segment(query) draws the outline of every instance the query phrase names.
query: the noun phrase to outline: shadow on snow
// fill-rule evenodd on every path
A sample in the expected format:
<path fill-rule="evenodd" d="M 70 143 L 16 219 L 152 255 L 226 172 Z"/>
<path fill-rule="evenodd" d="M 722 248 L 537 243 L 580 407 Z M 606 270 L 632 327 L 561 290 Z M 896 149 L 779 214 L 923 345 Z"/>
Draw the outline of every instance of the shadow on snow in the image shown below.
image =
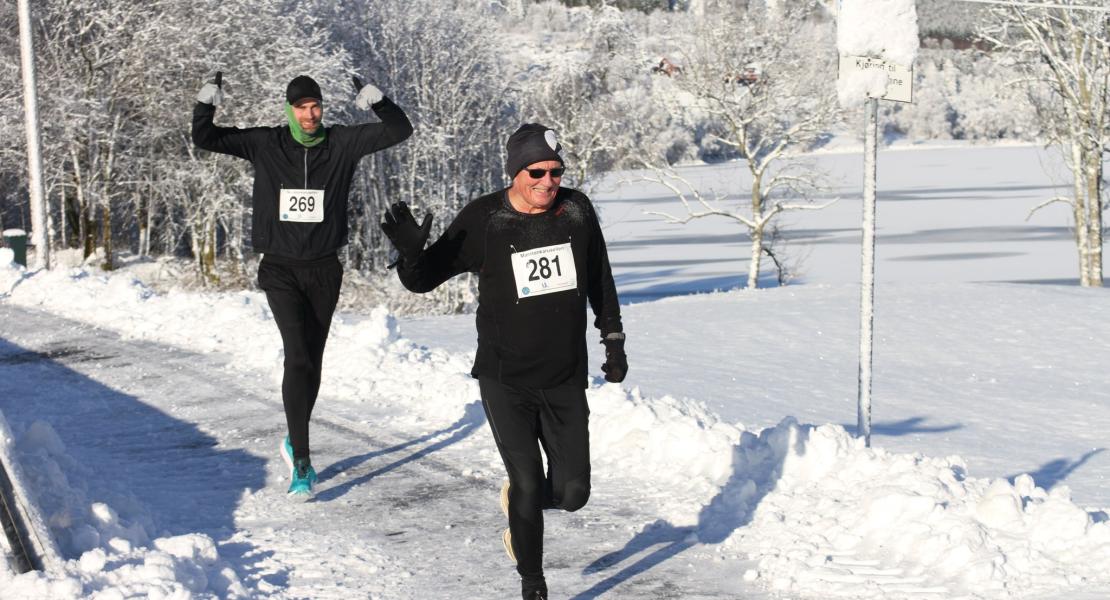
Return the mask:
<path fill-rule="evenodd" d="M 195 426 L 143 402 L 140 398 L 106 386 L 68 366 L 91 362 L 97 370 L 136 370 L 142 379 L 172 376 L 142 372 L 125 353 L 116 355 L 109 335 L 75 326 L 72 341 L 50 343 L 40 350 L 27 349 L 0 338 L 0 380 L 5 384 L 0 406 L 17 436 L 37 422 L 48 423 L 66 447 L 62 455 L 52 455 L 49 444 L 19 452 L 29 482 L 45 515 L 88 512 L 93 502 L 103 502 L 117 511 L 119 527 L 134 532 L 139 526 L 149 538 L 201 532 L 221 541 L 236 530 L 234 515 L 244 491 L 264 488 L 267 462 L 240 449 L 217 450 L 218 441 Z M 86 527 L 65 525 L 62 521 L 52 521 L 51 531 L 66 559 L 76 559 L 82 552 L 105 542 Z M 248 572 L 267 557 L 252 547 L 220 545 L 221 556 L 234 556 L 236 568 Z M 193 354 L 164 348 L 170 361 L 194 362 Z M 222 402 L 225 398 L 205 397 L 191 400 Z M 193 390 L 189 394 L 211 395 L 214 390 Z M 78 516 L 77 524 L 94 519 Z M 159 347 L 141 342 L 128 342 L 140 346 Z M 26 319 L 38 317 L 28 312 Z"/>
<path fill-rule="evenodd" d="M 621 305 L 651 301 L 669 297 L 732 291 L 746 288 L 747 273 L 733 273 L 682 281 L 669 282 L 635 289 L 621 289 L 637 281 L 650 281 L 668 277 L 673 273 L 669 270 L 654 272 L 636 272 L 616 277 Z M 761 290 L 779 287 L 776 275 L 770 272 L 760 273 L 758 286 Z"/>
<path fill-rule="evenodd" d="M 1028 472 L 1038 487 L 1049 490 L 1064 481 L 1074 472 L 1095 456 L 1105 451 L 1105 448 L 1095 448 L 1075 460 L 1064 458 L 1052 460 L 1042 465 L 1034 471 Z M 1020 473 L 1005 477 L 1012 483 Z"/>
<path fill-rule="evenodd" d="M 960 424 L 940 425 L 923 425 L 928 418 L 918 416 L 897 421 L 879 422 L 873 422 L 871 428 L 871 434 L 892 437 L 897 437 L 916 434 L 943 433 L 963 429 L 964 425 Z M 858 437 L 857 423 L 844 423 L 840 425 L 847 431 L 855 432 Z"/>
<path fill-rule="evenodd" d="M 774 489 L 781 474 L 783 461 L 788 454 L 804 455 L 811 427 L 799 425 L 788 431 L 797 431 L 797 436 L 780 436 L 768 442 L 768 447 L 778 448 L 768 455 L 753 455 L 751 448 L 744 448 L 743 439 L 732 451 L 732 474 L 718 492 L 699 512 L 697 525 L 676 526 L 665 520 L 658 520 L 646 526 L 620 549 L 601 556 L 583 570 L 584 575 L 600 574 L 615 568 L 622 563 L 629 563 L 618 571 L 574 596 L 572 600 L 585 600 L 597 597 L 695 546 L 722 543 L 736 531 L 750 523 L 757 507 L 764 497 Z M 628 562 L 642 554 L 635 562 Z M 753 436 L 745 431 L 744 436 Z"/>
<path fill-rule="evenodd" d="M 399 452 L 439 438 L 443 438 L 406 456 L 353 478 L 333 487 L 320 490 L 315 497 L 316 502 L 334 500 L 376 477 L 423 458 L 437 451 L 463 440 L 484 423 L 485 417 L 480 401 L 473 401 L 466 405 L 462 417 L 447 427 L 414 439 L 386 448 L 347 458 L 332 464 L 318 474 L 322 483 L 342 473 L 356 469 L 361 465 L 382 456 Z"/>

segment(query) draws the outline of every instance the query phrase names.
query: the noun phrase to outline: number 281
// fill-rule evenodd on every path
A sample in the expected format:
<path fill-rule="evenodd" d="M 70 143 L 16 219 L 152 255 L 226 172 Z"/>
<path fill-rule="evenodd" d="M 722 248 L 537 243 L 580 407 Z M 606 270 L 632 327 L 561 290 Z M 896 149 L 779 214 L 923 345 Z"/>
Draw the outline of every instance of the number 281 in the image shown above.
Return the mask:
<path fill-rule="evenodd" d="M 534 259 L 527 260 L 527 264 L 531 269 L 529 277 L 529 281 L 536 281 L 542 279 L 548 279 L 553 275 L 552 264 L 554 267 L 554 273 L 559 276 L 562 276 L 558 255 L 550 260 L 546 257 L 541 257 L 538 261 Z"/>

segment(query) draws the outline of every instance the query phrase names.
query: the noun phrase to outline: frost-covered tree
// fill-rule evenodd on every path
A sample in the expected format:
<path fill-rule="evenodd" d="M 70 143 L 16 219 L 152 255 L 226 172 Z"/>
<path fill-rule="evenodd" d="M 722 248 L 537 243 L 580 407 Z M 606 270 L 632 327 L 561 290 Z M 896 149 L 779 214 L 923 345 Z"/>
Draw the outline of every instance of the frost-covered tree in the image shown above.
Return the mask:
<path fill-rule="evenodd" d="M 632 92 L 641 103 L 643 95 L 633 90 L 642 89 L 639 81 L 649 76 L 637 58 L 636 36 L 624 14 L 615 7 L 605 6 L 591 12 L 586 30 L 587 51 L 576 55 L 547 56 L 521 77 L 514 90 L 522 120 L 536 120 L 558 131 L 568 169 L 564 184 L 590 193 L 600 174 L 623 162 L 634 146 L 625 122 L 634 117 L 628 110 L 626 96 Z"/>
<path fill-rule="evenodd" d="M 218 124 L 246 127 L 283 124 L 282 95 L 286 83 L 297 74 L 310 74 L 320 82 L 325 95 L 325 124 L 360 122 L 372 117 L 353 109 L 351 74 L 378 85 L 412 115 L 418 133 L 407 143 L 364 162 L 352 191 L 352 235 L 347 258 L 354 269 L 369 271 L 386 266 L 389 246 L 377 229 L 380 213 L 389 202 L 403 199 L 441 214 L 437 227 L 467 199 L 501 184 L 501 148 L 510 123 L 518 119 L 504 71 L 505 56 L 496 42 L 498 14 L 487 0 L 348 2 L 309 0 L 294 3 L 260 0 L 179 2 L 168 0 L 45 0 L 34 7 L 47 190 L 56 242 L 78 248 L 111 269 L 116 248 L 126 248 L 141 255 L 189 253 L 204 281 L 215 281 L 233 265 L 241 274 L 248 259 L 250 164 L 196 150 L 189 139 L 191 111 L 198 88 L 218 70 L 224 73 L 226 100 L 216 115 Z M 26 177 L 21 134 L 0 140 L 0 180 L 15 199 Z M 11 37 L 1 41 L 0 98 L 14 105 L 20 100 L 18 47 Z M 5 202 L 0 218 L 17 225 L 27 202 Z M 23 128 L 19 112 L 0 113 L 0 124 L 13 131 Z M 14 14 L 2 12 L 0 22 L 14 25 Z M 521 9 L 532 2 L 514 2 Z"/>
<path fill-rule="evenodd" d="M 135 35 L 154 19 L 158 7 L 139 3 L 118 3 L 87 0 L 56 0 L 43 4 L 36 24 L 42 35 L 37 55 L 42 63 L 39 92 L 44 138 L 51 140 L 45 145 L 47 190 L 65 191 L 72 204 L 73 222 L 86 257 L 101 248 L 104 268 L 112 269 L 117 235 L 116 226 L 125 216 L 128 195 L 127 183 L 132 175 L 128 159 L 137 140 L 141 138 L 142 104 L 133 94 L 142 75 L 136 64 L 143 48 L 135 42 Z"/>
<path fill-rule="evenodd" d="M 1065 7 L 999 7 L 992 10 L 993 22 L 982 29 L 981 36 L 995 46 L 999 54 L 1012 61 L 1025 76 L 1031 99 L 1048 136 L 1063 147 L 1073 175 L 1073 198 L 1051 198 L 1041 206 L 1056 202 L 1065 202 L 1071 206 L 1079 258 L 1080 285 L 1097 287 L 1102 285 L 1103 205 L 1103 158 L 1110 142 L 1110 23 L 1105 12 L 1090 9 L 1090 5 L 1067 0 L 1059 0 Z"/>
<path fill-rule="evenodd" d="M 976 27 L 989 15 L 989 6 L 957 0 L 917 0 L 916 12 L 920 34 L 923 38 L 930 38 L 942 40 L 971 42 L 976 36 Z"/>
<path fill-rule="evenodd" d="M 999 61 L 997 56 L 973 49 L 955 50 L 930 39 L 918 52 L 914 67 L 913 103 L 885 102 L 879 106 L 881 120 L 887 132 L 901 134 L 914 139 L 1007 139 L 1036 140 L 1042 131 L 1025 87 L 1011 83 L 1021 79 L 1019 72 L 1010 65 Z"/>
<path fill-rule="evenodd" d="M 239 267 L 246 257 L 245 245 L 249 239 L 249 199 L 253 171 L 245 161 L 195 150 L 187 137 L 196 90 L 217 71 L 224 71 L 226 99 L 216 114 L 217 123 L 242 127 L 284 125 L 283 105 L 285 84 L 299 74 L 309 74 L 319 81 L 324 92 L 325 123 L 346 122 L 354 92 L 350 83 L 348 58 L 342 50 L 331 46 L 326 30 L 312 3 L 298 3 L 287 8 L 262 0 L 229 3 L 215 0 L 186 3 L 166 3 L 161 19 L 182 25 L 175 30 L 148 29 L 149 45 L 160 44 L 164 47 L 150 58 L 152 66 L 168 70 L 151 84 L 151 94 L 163 95 L 169 90 L 179 90 L 171 103 L 162 105 L 160 116 L 175 126 L 169 131 L 153 122 L 149 138 L 165 147 L 156 155 L 163 160 L 179 160 L 180 168 L 165 163 L 157 172 L 169 177 L 164 186 L 179 193 L 154 205 L 174 219 L 202 275 L 212 282 L 218 278 L 217 257 L 221 247 Z"/>
<path fill-rule="evenodd" d="M 733 14 L 720 14 L 701 22 L 693 47 L 682 55 L 682 72 L 665 82 L 674 88 L 668 107 L 675 119 L 704 129 L 706 138 L 717 144 L 721 157 L 739 157 L 738 166 L 746 171 L 747 190 L 706 191 L 684 178 L 660 156 L 645 156 L 641 164 L 653 174 L 645 178 L 671 188 L 686 208 L 685 216 L 654 212 L 677 224 L 701 218 L 721 216 L 742 225 L 750 238 L 750 262 L 746 283 L 749 288 L 757 287 L 763 254 L 775 257 L 769 236 L 776 218 L 785 211 L 820 208 L 804 199 L 820 184 L 791 152 L 806 149 L 823 136 L 839 117 L 834 85 L 836 52 L 830 23 L 811 18 L 811 5 L 792 4 L 779 7 L 774 20 L 759 8 Z M 812 40 L 804 45 L 798 40 Z"/>
<path fill-rule="evenodd" d="M 525 15 L 527 2 L 526 0 L 491 0 L 491 5 L 496 6 L 504 10 L 506 14 L 513 18 L 519 19 Z"/>
<path fill-rule="evenodd" d="M 0 127 L 10 133 L 0 143 L 0 164 L 9 166 L 0 170 L 0 230 L 11 228 L 29 229 L 30 218 L 25 186 L 26 177 L 27 161 L 26 157 L 23 115 L 21 111 L 0 111 Z M 23 105 L 19 42 L 17 13 L 14 8 L 10 10 L 0 11 L 0 28 L 13 33 L 0 38 L 0 56 L 5 57 L 0 63 L 0 100 L 5 106 L 14 107 Z"/>
<path fill-rule="evenodd" d="M 613 152 L 619 148 L 618 132 L 619 125 L 611 111 L 611 98 L 604 88 L 603 74 L 587 65 L 564 64 L 554 66 L 547 72 L 552 77 L 545 77 L 521 96 L 521 119 L 539 122 L 557 130 L 568 170 L 563 180 L 564 185 L 577 188 L 588 194 L 595 182 L 598 173 L 613 164 Z"/>
<path fill-rule="evenodd" d="M 391 202 L 405 201 L 417 211 L 432 211 L 436 216 L 433 235 L 444 228 L 467 201 L 502 186 L 502 148 L 513 110 L 501 54 L 495 38 L 498 27 L 488 3 L 471 0 L 382 0 L 368 10 L 362 2 L 340 3 L 331 21 L 337 38 L 351 55 L 354 71 L 377 85 L 404 109 L 414 125 L 414 135 L 404 143 L 365 159 L 353 185 L 351 203 L 351 235 L 348 264 L 364 272 L 383 272 L 390 259 L 391 246 L 378 227 L 382 214 Z M 467 278 L 460 278 L 428 295 L 438 304 L 437 310 L 459 311 L 473 299 Z"/>
<path fill-rule="evenodd" d="M 343 53 L 329 52 L 310 9 L 304 2 L 288 9 L 265 0 L 176 2 L 169 0 L 49 0 L 35 4 L 33 11 L 44 157 L 44 177 L 57 244 L 81 247 L 86 257 L 99 256 L 103 268 L 113 268 L 118 246 L 143 254 L 153 251 L 171 253 L 183 246 L 195 257 L 201 273 L 212 279 L 219 246 L 241 258 L 241 241 L 247 237 L 245 200 L 249 191 L 249 165 L 209 159 L 194 153 L 187 133 L 196 90 L 214 71 L 223 69 L 229 78 L 229 101 L 218 118 L 240 126 L 281 123 L 281 95 L 285 82 L 298 73 L 311 72 L 326 83 L 347 79 Z M 22 146 L 8 141 L 0 144 L 0 152 L 22 154 Z M 6 59 L 12 53 L 7 45 L 1 46 Z M 3 123 L 21 126 L 5 115 Z"/>
<path fill-rule="evenodd" d="M 581 7 L 602 8 L 609 7 L 622 10 L 637 10 L 645 12 L 664 9 L 673 11 L 680 2 L 680 0 L 562 0 L 562 3 L 570 7 Z"/>

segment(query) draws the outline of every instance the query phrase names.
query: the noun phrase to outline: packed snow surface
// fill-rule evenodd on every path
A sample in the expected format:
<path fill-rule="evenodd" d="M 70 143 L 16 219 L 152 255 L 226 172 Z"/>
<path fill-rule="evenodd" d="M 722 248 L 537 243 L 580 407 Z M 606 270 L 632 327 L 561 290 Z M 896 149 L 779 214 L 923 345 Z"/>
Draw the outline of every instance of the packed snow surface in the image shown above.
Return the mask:
<path fill-rule="evenodd" d="M 825 283 L 680 296 L 623 307 L 631 370 L 623 386 L 593 378 L 589 391 L 594 490 L 590 505 L 575 514 L 548 513 L 546 554 L 552 597 L 1095 598 L 1110 596 L 1110 528 L 1105 447 L 1110 414 L 1107 401 L 1105 291 L 1047 284 L 904 281 L 884 284 L 881 265 L 876 298 L 876 428 L 871 449 L 838 423 L 854 422 L 857 285 Z M 281 346 L 265 297 L 259 293 L 155 293 L 128 269 L 108 274 L 80 267 L 31 272 L 7 263 L 1 268 L 0 410 L 13 439 L 3 441 L 4 461 L 18 461 L 65 560 L 61 570 L 18 575 L 0 566 L 0 598 L 321 598 L 512 597 L 516 575 L 501 553 L 496 495 L 503 472 L 483 419 L 476 384 L 468 375 L 474 334 L 469 316 L 401 322 L 384 309 L 336 316 L 325 359 L 324 383 L 313 426 L 314 461 L 323 476 L 315 502 L 291 505 L 284 497 L 287 473 L 275 450 L 285 428 L 280 406 Z M 618 279 L 634 252 L 620 241 L 679 234 L 650 219 L 621 219 L 625 199 L 600 200 Z M 631 296 L 646 283 L 682 287 L 669 274 L 620 282 Z"/>

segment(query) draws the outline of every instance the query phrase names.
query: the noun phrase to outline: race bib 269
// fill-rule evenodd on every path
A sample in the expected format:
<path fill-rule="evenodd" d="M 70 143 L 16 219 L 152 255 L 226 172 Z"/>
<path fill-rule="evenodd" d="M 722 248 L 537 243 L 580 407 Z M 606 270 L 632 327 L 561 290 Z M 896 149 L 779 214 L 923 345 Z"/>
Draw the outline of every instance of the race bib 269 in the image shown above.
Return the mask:
<path fill-rule="evenodd" d="M 280 221 L 317 223 L 322 222 L 324 210 L 323 202 L 324 198 L 324 190 L 294 189 L 282 188 L 280 192 L 279 203 Z"/>

